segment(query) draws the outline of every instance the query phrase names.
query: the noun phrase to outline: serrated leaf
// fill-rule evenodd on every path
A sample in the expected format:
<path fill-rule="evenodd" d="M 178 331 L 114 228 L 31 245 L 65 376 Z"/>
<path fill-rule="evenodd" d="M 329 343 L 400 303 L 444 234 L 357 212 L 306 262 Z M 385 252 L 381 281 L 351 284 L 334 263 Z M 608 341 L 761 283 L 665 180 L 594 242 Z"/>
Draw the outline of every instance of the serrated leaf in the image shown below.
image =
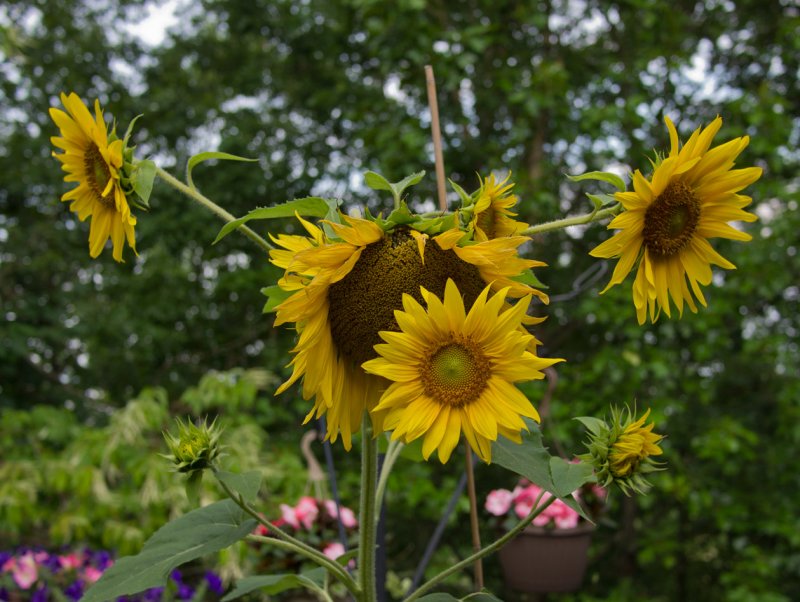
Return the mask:
<path fill-rule="evenodd" d="M 261 313 L 269 313 L 276 310 L 277 306 L 297 292 L 298 291 L 286 291 L 278 285 L 272 285 L 274 286 L 265 287 L 260 290 L 262 294 L 268 297 L 268 299 L 263 308 Z"/>
<path fill-rule="evenodd" d="M 195 155 L 190 158 L 187 164 L 186 179 L 190 188 L 195 189 L 192 178 L 192 171 L 195 166 L 205 161 L 216 159 L 249 162 L 257 162 L 258 159 L 247 158 L 227 153 L 215 151 L 210 151 L 208 152 L 203 152 Z"/>
<path fill-rule="evenodd" d="M 405 190 L 411 186 L 418 184 L 427 173 L 423 170 L 410 175 L 397 182 L 392 184 L 392 187 L 398 197 L 400 197 Z"/>
<path fill-rule="evenodd" d="M 256 498 L 262 482 L 262 475 L 260 471 L 250 471 L 246 473 L 234 473 L 223 471 L 217 471 L 215 474 L 216 478 L 234 491 L 240 494 L 246 502 L 253 503 Z"/>
<path fill-rule="evenodd" d="M 583 462 L 577 463 L 572 463 L 560 457 L 551 457 L 550 462 L 551 477 L 554 484 L 555 489 L 554 493 L 559 497 L 566 497 L 586 483 L 594 481 L 593 470 L 591 466 Z"/>
<path fill-rule="evenodd" d="M 380 190 L 393 191 L 392 185 L 384 176 L 372 171 L 367 171 L 364 175 L 365 182 L 367 186 L 374 190 Z"/>
<path fill-rule="evenodd" d="M 171 572 L 180 565 L 205 555 L 224 549 L 252 532 L 257 523 L 243 512 L 232 500 L 224 500 L 193 511 L 161 527 L 145 544 L 141 552 L 134 556 L 119 558 L 84 595 L 81 602 L 104 602 L 119 596 L 137 593 L 153 587 L 165 585 Z"/>
<path fill-rule="evenodd" d="M 313 590 L 318 590 L 323 587 L 325 572 L 324 568 L 317 568 L 305 573 L 299 574 L 284 574 L 253 576 L 241 579 L 236 583 L 236 587 L 222 598 L 221 602 L 233 600 L 253 591 L 260 589 L 269 595 L 275 595 L 284 591 L 303 587 Z"/>
<path fill-rule="evenodd" d="M 252 220 L 285 218 L 293 217 L 297 214 L 306 217 L 316 217 L 321 218 L 326 217 L 331 209 L 335 210 L 338 205 L 337 201 L 333 199 L 326 199 L 319 197 L 306 197 L 267 207 L 263 207 L 252 210 L 246 215 L 224 225 L 213 242 L 214 245 L 238 227 Z"/>
<path fill-rule="evenodd" d="M 151 194 L 156 174 L 156 166 L 154 162 L 150 160 L 137 161 L 132 177 L 132 183 L 134 191 L 144 205 L 149 206 L 148 202 Z"/>
<path fill-rule="evenodd" d="M 585 180 L 591 180 L 602 181 L 610 184 L 617 188 L 620 192 L 625 190 L 625 184 L 621 177 L 609 172 L 593 171 L 578 175 L 571 175 L 567 174 L 567 178 L 572 181 L 577 182 Z"/>

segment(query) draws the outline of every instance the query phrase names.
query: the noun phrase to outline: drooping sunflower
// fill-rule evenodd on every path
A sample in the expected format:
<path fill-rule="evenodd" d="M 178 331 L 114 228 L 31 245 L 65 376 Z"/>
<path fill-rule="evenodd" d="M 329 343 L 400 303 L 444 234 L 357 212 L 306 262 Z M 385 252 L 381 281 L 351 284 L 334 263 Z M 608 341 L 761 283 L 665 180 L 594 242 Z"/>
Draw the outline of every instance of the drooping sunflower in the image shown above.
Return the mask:
<path fill-rule="evenodd" d="M 511 193 L 514 183 L 507 183 L 510 177 L 510 173 L 498 183 L 493 173 L 482 181 L 473 210 L 473 214 L 470 225 L 474 232 L 475 241 L 485 241 L 490 239 L 517 235 L 528 227 L 527 223 L 513 220 L 518 215 L 510 210 L 518 203 L 518 197 Z"/>
<path fill-rule="evenodd" d="M 67 174 L 64 178 L 64 182 L 77 182 L 77 186 L 63 195 L 60 200 L 70 203 L 70 208 L 82 222 L 92 216 L 89 238 L 89 251 L 92 258 L 99 257 L 109 237 L 112 241 L 114 260 L 123 262 L 122 256 L 125 240 L 135 253 L 135 231 L 136 219 L 132 214 L 120 181 L 123 162 L 123 141 L 118 139 L 109 140 L 109 134 L 99 102 L 95 101 L 95 113 L 94 118 L 78 95 L 74 93 L 67 95 L 62 93 L 60 97 L 67 113 L 57 108 L 50 108 L 49 114 L 61 131 L 61 137 L 51 137 L 52 144 L 65 152 L 60 154 L 52 153 L 62 164 L 62 168 Z"/>
<path fill-rule="evenodd" d="M 491 295 L 491 284 L 483 289 L 467 311 L 460 291 L 452 279 L 447 279 L 443 299 L 423 289 L 427 310 L 409 294 L 403 294 L 403 311 L 394 312 L 401 332 L 383 331 L 379 333 L 384 342 L 375 346 L 378 357 L 362 364 L 366 371 L 393 381 L 383 394 L 374 411 L 385 414 L 383 428 L 393 431 L 392 438 L 409 442 L 423 436 L 423 456 L 427 459 L 437 448 L 440 461 L 446 463 L 463 433 L 474 451 L 486 462 L 491 462 L 491 444 L 500 434 L 519 443 L 521 430 L 527 430 L 522 417 L 539 420 L 539 415 L 526 396 L 514 386 L 515 382 L 544 378 L 542 370 L 560 360 L 539 358 L 528 350 L 531 336 L 518 328 L 531 300 L 531 295 L 521 298 L 514 306 L 506 306 L 505 299 L 510 290 L 503 289 Z"/>
<path fill-rule="evenodd" d="M 309 236 L 280 235 L 272 239 L 280 248 L 271 252 L 271 262 L 287 271 L 277 285 L 290 296 L 276 307 L 276 325 L 294 323 L 300 337 L 293 350 L 292 375 L 277 391 L 282 392 L 302 377 L 302 394 L 305 399 L 314 399 L 314 406 L 305 421 L 327 415 L 327 437 L 334 441 L 341 435 L 345 448 L 350 449 L 353 432 L 358 430 L 365 409 L 370 411 L 375 431 L 383 430 L 382 413 L 373 411 L 383 391 L 390 383 L 382 377 L 366 373 L 361 365 L 377 356 L 374 346 L 381 343 L 380 331 L 400 331 L 394 311 L 402 309 L 404 293 L 422 301 L 421 286 L 435 295 L 443 295 L 447 279 L 453 279 L 470 308 L 489 283 L 493 291 L 503 290 L 502 302 L 527 295 L 536 295 L 546 302 L 546 294 L 511 278 L 543 263 L 519 258 L 516 249 L 528 238 L 516 236 L 466 245 L 467 234 L 456 227 L 432 238 L 404 225 L 386 231 L 371 220 L 342 216 L 343 223 L 326 222 L 330 233 L 302 219 Z M 535 352 L 537 341 L 530 336 L 529 351 Z M 538 320 L 529 318 L 521 322 L 532 323 Z"/>
<path fill-rule="evenodd" d="M 734 265 L 714 250 L 707 239 L 718 237 L 746 241 L 751 239 L 750 235 L 730 226 L 728 222 L 738 220 L 752 223 L 757 217 L 743 210 L 753 199 L 737 193 L 760 178 L 762 171 L 759 167 L 732 169 L 736 159 L 749 143 L 749 136 L 743 136 L 712 148 L 710 144 L 723 123 L 718 116 L 707 128 L 698 128 L 684 145 L 680 145 L 675 127 L 669 118 L 665 119 L 670 134 L 671 148 L 668 156 L 655 158 L 653 176 L 648 180 L 637 169 L 633 176 L 633 191 L 616 193 L 615 197 L 626 209 L 607 226 L 621 231 L 591 251 L 592 256 L 619 259 L 610 281 L 603 292 L 622 282 L 633 267 L 639 265 L 633 287 L 633 299 L 639 323 L 644 324 L 648 314 L 654 323 L 662 310 L 671 318 L 670 297 L 682 316 L 684 301 L 692 312 L 697 312 L 694 296 L 705 307 L 706 303 L 701 287 L 710 284 L 712 277 L 711 264 L 727 269 L 736 269 Z"/>

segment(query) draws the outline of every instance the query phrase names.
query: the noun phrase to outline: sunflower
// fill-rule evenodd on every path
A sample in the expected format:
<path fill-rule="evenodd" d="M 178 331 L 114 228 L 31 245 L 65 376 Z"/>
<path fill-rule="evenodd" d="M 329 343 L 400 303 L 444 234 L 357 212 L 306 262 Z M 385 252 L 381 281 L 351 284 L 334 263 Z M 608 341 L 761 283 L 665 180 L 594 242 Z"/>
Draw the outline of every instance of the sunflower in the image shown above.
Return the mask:
<path fill-rule="evenodd" d="M 49 108 L 50 116 L 60 129 L 61 137 L 51 137 L 51 143 L 65 152 L 60 154 L 52 153 L 62 164 L 62 168 L 67 174 L 64 178 L 64 182 L 77 182 L 78 186 L 61 196 L 62 201 L 71 202 L 70 208 L 82 222 L 88 217 L 92 217 L 89 238 L 89 251 L 92 258 L 98 257 L 110 236 L 113 246 L 113 258 L 121 263 L 125 240 L 135 253 L 135 232 L 136 218 L 132 215 L 120 181 L 123 158 L 123 141 L 116 139 L 109 142 L 109 136 L 99 101 L 95 101 L 95 113 L 94 118 L 81 99 L 74 93 L 67 95 L 62 93 L 60 98 L 68 113 L 56 108 Z"/>
<path fill-rule="evenodd" d="M 457 229 L 450 230 L 431 238 L 404 225 L 385 231 L 372 220 L 342 216 L 343 223 L 325 222 L 329 232 L 300 218 L 309 236 L 281 235 L 272 238 L 278 247 L 271 252 L 271 261 L 286 272 L 277 285 L 290 296 L 276 307 L 276 325 L 294 323 L 299 337 L 293 350 L 292 375 L 278 390 L 279 394 L 302 378 L 302 394 L 305 399 L 314 399 L 314 405 L 304 421 L 327 415 L 327 437 L 334 441 L 341 435 L 345 448 L 350 449 L 353 432 L 359 429 L 364 410 L 370 410 L 375 431 L 382 431 L 382 412 L 374 411 L 382 392 L 390 383 L 382 377 L 365 372 L 361 365 L 377 356 L 374 346 L 381 343 L 380 331 L 400 331 L 394 310 L 402 309 L 404 293 L 423 301 L 421 287 L 441 297 L 448 279 L 455 281 L 470 308 L 489 283 L 493 290 L 503 290 L 502 299 L 536 295 L 546 302 L 544 293 L 513 279 L 528 268 L 544 264 L 517 257 L 517 248 L 528 238 L 512 237 L 459 246 L 467 234 Z M 535 352 L 537 340 L 529 336 L 530 352 Z M 524 323 L 535 323 L 538 319 L 525 317 Z"/>
<path fill-rule="evenodd" d="M 510 174 L 500 182 L 496 182 L 494 174 L 490 174 L 481 184 L 473 210 L 473 214 L 470 224 L 475 240 L 484 241 L 496 238 L 518 235 L 522 230 L 528 227 L 527 223 L 516 221 L 512 218 L 518 215 L 510 210 L 518 201 L 518 197 L 510 192 L 514 183 L 507 184 Z"/>
<path fill-rule="evenodd" d="M 426 460 L 437 448 L 440 462 L 447 462 L 462 433 L 474 451 L 486 462 L 491 462 L 491 444 L 500 434 L 519 443 L 521 430 L 527 430 L 522 416 L 539 420 L 539 415 L 526 397 L 514 386 L 514 382 L 543 378 L 543 369 L 560 360 L 538 358 L 527 350 L 531 336 L 518 328 L 532 298 L 528 295 L 504 310 L 509 289 L 503 289 L 490 296 L 491 285 L 484 287 L 467 312 L 460 292 L 453 279 L 447 279 L 443 299 L 423 289 L 427 310 L 410 295 L 403 294 L 403 311 L 394 312 L 401 332 L 385 331 L 379 333 L 385 343 L 374 346 L 379 356 L 362 364 L 366 371 L 393 381 L 383 394 L 375 411 L 385 412 L 384 429 L 393 431 L 392 438 L 408 442 L 424 436 L 422 452 Z"/>
<path fill-rule="evenodd" d="M 613 442 L 609 455 L 610 473 L 617 478 L 627 477 L 636 472 L 641 462 L 652 456 L 661 455 L 664 451 L 657 445 L 663 437 L 652 432 L 655 423 L 645 424 L 650 412 L 649 408 L 639 419 L 627 425 L 617 439 Z"/>
<path fill-rule="evenodd" d="M 633 287 L 633 299 L 639 323 L 644 324 L 648 314 L 654 323 L 662 310 L 671 318 L 670 297 L 682 316 L 684 301 L 692 312 L 697 312 L 694 296 L 705 307 L 706 303 L 701 287 L 710 284 L 712 277 L 711 264 L 727 269 L 735 269 L 734 265 L 714 250 L 707 240 L 716 237 L 747 241 L 752 237 L 726 223 L 735 220 L 753 222 L 757 217 L 743 210 L 753 199 L 737 193 L 760 178 L 762 170 L 756 167 L 732 170 L 735 160 L 750 142 L 746 135 L 710 149 L 711 142 L 723 123 L 718 116 L 706 129 L 698 128 L 684 145 L 680 145 L 675 127 L 669 118 L 665 119 L 670 134 L 671 148 L 667 157 L 655 159 L 653 177 L 648 181 L 638 169 L 633 176 L 633 191 L 616 193 L 615 197 L 626 209 L 607 226 L 621 231 L 591 251 L 593 257 L 620 258 L 605 290 L 622 282 L 634 266 L 639 265 Z"/>

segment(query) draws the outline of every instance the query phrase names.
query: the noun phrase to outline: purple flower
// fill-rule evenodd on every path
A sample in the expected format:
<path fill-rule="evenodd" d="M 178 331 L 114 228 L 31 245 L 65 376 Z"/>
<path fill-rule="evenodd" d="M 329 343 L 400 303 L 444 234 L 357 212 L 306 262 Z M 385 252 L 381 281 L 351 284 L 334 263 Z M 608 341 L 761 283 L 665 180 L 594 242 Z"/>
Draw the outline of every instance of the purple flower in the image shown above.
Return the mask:
<path fill-rule="evenodd" d="M 64 591 L 65 595 L 71 600 L 77 602 L 82 597 L 83 593 L 83 582 L 79 579 L 77 579 L 67 587 Z"/>
<path fill-rule="evenodd" d="M 94 562 L 96 567 L 102 571 L 108 568 L 113 564 L 113 560 L 110 554 L 106 551 L 100 551 L 95 553 L 94 558 Z"/>
<path fill-rule="evenodd" d="M 1 567 L 11 558 L 12 558 L 13 554 L 6 552 L 0 552 L 0 567 Z"/>
<path fill-rule="evenodd" d="M 155 587 L 157 588 L 152 588 L 144 592 L 143 600 L 146 602 L 160 602 L 161 600 L 164 587 Z"/>
<path fill-rule="evenodd" d="M 43 586 L 35 590 L 31 598 L 31 602 L 48 602 L 47 587 Z"/>
<path fill-rule="evenodd" d="M 205 574 L 205 578 L 208 584 L 209 590 L 214 593 L 220 595 L 224 592 L 224 587 L 221 578 L 212 571 L 207 571 Z"/>
<path fill-rule="evenodd" d="M 180 584 L 182 581 L 182 575 L 180 570 L 179 569 L 175 569 L 170 573 L 170 578 L 174 580 L 176 583 Z"/>
<path fill-rule="evenodd" d="M 0 601 L 4 602 L 8 602 L 9 600 L 9 595 L 6 589 L 4 588 L 0 588 Z"/>
<path fill-rule="evenodd" d="M 178 587 L 177 597 L 182 600 L 190 600 L 194 595 L 194 589 L 190 586 L 181 582 Z"/>

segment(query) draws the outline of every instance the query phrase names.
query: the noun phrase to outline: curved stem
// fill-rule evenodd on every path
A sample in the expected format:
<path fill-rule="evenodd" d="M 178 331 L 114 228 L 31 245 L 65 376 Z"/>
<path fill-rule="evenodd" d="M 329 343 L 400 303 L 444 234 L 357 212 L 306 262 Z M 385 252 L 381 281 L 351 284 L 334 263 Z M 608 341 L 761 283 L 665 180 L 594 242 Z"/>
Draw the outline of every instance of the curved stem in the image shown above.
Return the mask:
<path fill-rule="evenodd" d="M 362 441 L 361 492 L 359 514 L 359 534 L 358 567 L 359 581 L 362 602 L 374 602 L 376 598 L 376 515 L 377 448 L 376 442 L 372 435 L 372 427 L 370 418 L 366 413 L 362 419 L 362 427 L 361 431 Z"/>
<path fill-rule="evenodd" d="M 326 556 L 321 552 L 293 537 L 275 525 L 265 519 L 237 493 L 228 487 L 229 486 L 220 479 L 216 480 L 222 487 L 228 496 L 243 510 L 276 535 L 278 541 L 283 540 L 286 548 L 290 546 L 293 551 L 313 561 L 327 570 L 334 575 L 356 596 L 359 592 L 358 585 L 340 564 Z"/>
<path fill-rule="evenodd" d="M 390 473 L 396 460 L 399 456 L 404 446 L 403 443 L 397 440 L 392 440 L 389 443 L 381 471 L 377 486 L 375 504 L 376 508 L 375 513 L 375 521 L 379 520 L 380 513 Z"/>
<path fill-rule="evenodd" d="M 481 546 L 477 507 L 477 500 L 475 486 L 475 480 L 472 455 L 474 455 L 469 444 L 465 438 L 464 442 L 466 454 L 466 460 L 465 467 L 467 478 L 467 488 L 470 505 L 470 527 L 474 552 L 480 552 Z M 474 577 L 475 591 L 481 591 L 484 585 L 484 581 L 482 560 L 479 557 L 474 564 Z"/>
<path fill-rule="evenodd" d="M 587 224 L 593 222 L 602 220 L 617 215 L 621 207 L 619 203 L 612 207 L 586 214 L 552 221 L 537 225 L 531 226 L 521 232 L 524 235 L 530 235 L 565 228 L 570 226 Z"/>
<path fill-rule="evenodd" d="M 161 168 L 156 165 L 156 173 L 163 181 L 184 194 L 216 215 L 224 221 L 229 222 L 236 221 L 236 217 L 203 195 L 196 189 L 182 182 Z M 267 241 L 250 228 L 244 225 L 240 225 L 238 229 L 262 249 L 268 253 L 273 247 Z"/>
<path fill-rule="evenodd" d="M 404 602 L 412 602 L 420 597 L 437 584 L 452 574 L 457 572 L 469 566 L 479 559 L 484 557 L 498 549 L 513 538 L 533 521 L 534 519 L 557 499 L 555 496 L 551 496 L 547 501 L 540 505 L 538 504 L 545 492 L 542 492 L 536 502 L 531 512 L 515 526 L 500 538 L 480 550 L 433 577 L 404 599 Z"/>

